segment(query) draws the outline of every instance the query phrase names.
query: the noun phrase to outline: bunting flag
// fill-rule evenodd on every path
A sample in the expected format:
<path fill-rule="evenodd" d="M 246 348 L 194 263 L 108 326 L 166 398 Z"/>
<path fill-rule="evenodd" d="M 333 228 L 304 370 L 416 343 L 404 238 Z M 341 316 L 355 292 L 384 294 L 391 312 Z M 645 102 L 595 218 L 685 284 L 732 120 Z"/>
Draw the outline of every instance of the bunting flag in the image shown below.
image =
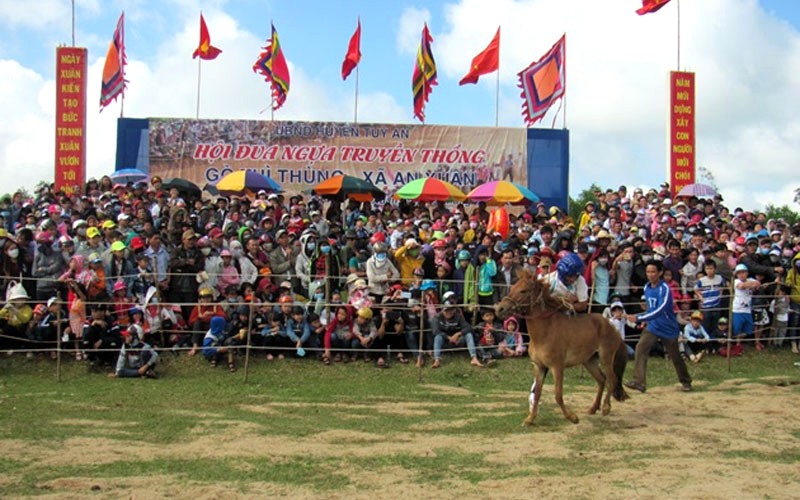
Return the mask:
<path fill-rule="evenodd" d="M 100 102 L 100 111 L 122 94 L 124 98 L 124 91 L 126 87 L 125 72 L 126 58 L 124 40 L 124 10 L 120 16 L 111 42 L 108 49 L 106 58 L 103 69 Z"/>
<path fill-rule="evenodd" d="M 644 15 L 649 13 L 653 13 L 657 11 L 667 4 L 671 0 L 642 0 L 642 7 L 636 10 L 637 15 Z"/>
<path fill-rule="evenodd" d="M 200 39 L 199 44 L 193 54 L 193 60 L 199 56 L 202 60 L 213 60 L 223 51 L 211 45 L 210 36 L 202 12 L 200 15 Z"/>
<path fill-rule="evenodd" d="M 284 103 L 290 88 L 290 76 L 288 66 L 281 48 L 277 32 L 272 24 L 271 29 L 271 38 L 253 66 L 253 71 L 265 76 L 265 81 L 271 84 L 272 94 L 272 109 L 277 111 Z"/>
<path fill-rule="evenodd" d="M 432 91 L 432 86 L 437 84 L 437 74 L 435 61 L 431 50 L 431 46 L 433 39 L 430 34 L 426 22 L 422 31 L 421 40 L 417 55 L 413 73 L 412 84 L 414 107 L 414 116 L 423 122 L 425 118 L 424 111 L 425 103 L 427 102 Z"/>
<path fill-rule="evenodd" d="M 543 57 L 529 66 L 519 73 L 519 87 L 523 89 L 521 96 L 524 100 L 523 109 L 523 115 L 527 126 L 531 126 L 542 119 L 552 104 L 560 98 L 565 95 L 566 83 L 566 42 L 564 34 Z"/>
<path fill-rule="evenodd" d="M 361 57 L 360 47 L 361 29 L 360 20 L 359 18 L 356 30 L 350 39 L 347 52 L 342 65 L 342 77 L 344 81 L 356 67 L 360 61 Z"/>
<path fill-rule="evenodd" d="M 472 59 L 472 61 L 469 72 L 459 81 L 459 85 L 472 84 L 476 84 L 480 76 L 499 70 L 500 33 L 500 26 L 498 29 L 494 37 L 486 48 Z"/>

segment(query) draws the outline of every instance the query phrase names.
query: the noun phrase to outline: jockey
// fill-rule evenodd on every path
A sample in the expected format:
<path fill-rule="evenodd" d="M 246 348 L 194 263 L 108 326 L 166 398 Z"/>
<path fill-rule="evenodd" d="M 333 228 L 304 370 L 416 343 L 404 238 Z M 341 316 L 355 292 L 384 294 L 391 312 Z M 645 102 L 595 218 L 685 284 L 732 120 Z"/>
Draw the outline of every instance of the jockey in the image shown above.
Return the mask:
<path fill-rule="evenodd" d="M 568 252 L 559 260 L 554 271 L 542 277 L 542 281 L 549 285 L 551 296 L 562 298 L 571 309 L 566 312 L 570 315 L 576 313 L 585 312 L 588 308 L 589 301 L 588 286 L 583 276 L 584 264 L 582 260 L 576 253 Z M 530 389 L 529 400 L 529 406 L 533 408 L 536 384 L 535 379 Z M 547 374 L 547 368 L 545 368 L 543 379 Z"/>

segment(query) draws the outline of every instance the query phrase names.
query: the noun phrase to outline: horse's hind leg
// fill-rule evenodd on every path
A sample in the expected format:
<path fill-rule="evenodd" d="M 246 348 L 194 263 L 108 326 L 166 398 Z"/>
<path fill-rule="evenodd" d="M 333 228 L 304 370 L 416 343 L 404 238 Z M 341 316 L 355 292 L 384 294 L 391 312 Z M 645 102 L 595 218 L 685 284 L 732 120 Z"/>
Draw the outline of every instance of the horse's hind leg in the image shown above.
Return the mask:
<path fill-rule="evenodd" d="M 615 387 L 617 384 L 617 378 L 614 369 L 614 356 L 617 349 L 606 349 L 600 351 L 601 364 L 605 377 L 605 386 L 606 392 L 602 406 L 602 415 L 605 416 L 610 413 L 611 406 L 610 399 Z"/>
<path fill-rule="evenodd" d="M 527 426 L 533 425 L 538 411 L 538 407 L 543 387 L 544 379 L 547 372 L 544 367 L 534 364 L 535 380 L 535 387 L 533 395 L 533 402 L 530 406 L 529 414 L 524 421 L 523 424 Z"/>
<path fill-rule="evenodd" d="M 579 419 L 576 414 L 566 407 L 563 400 L 563 378 L 564 370 L 563 366 L 558 366 L 556 367 L 552 367 L 555 384 L 555 399 L 565 417 L 566 418 L 573 423 L 578 423 Z"/>
<path fill-rule="evenodd" d="M 586 369 L 593 377 L 597 383 L 597 392 L 593 403 L 588 412 L 591 415 L 595 414 L 600 407 L 606 377 L 603 374 L 599 367 L 597 357 L 593 356 L 583 364 Z"/>

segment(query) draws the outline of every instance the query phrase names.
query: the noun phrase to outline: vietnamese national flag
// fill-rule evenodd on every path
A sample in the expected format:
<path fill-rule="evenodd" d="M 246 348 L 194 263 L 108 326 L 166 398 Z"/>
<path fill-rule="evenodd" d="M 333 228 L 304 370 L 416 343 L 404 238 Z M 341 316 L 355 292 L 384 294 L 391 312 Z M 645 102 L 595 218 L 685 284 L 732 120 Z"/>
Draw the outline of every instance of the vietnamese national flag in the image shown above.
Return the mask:
<path fill-rule="evenodd" d="M 193 54 L 193 59 L 199 57 L 204 60 L 213 60 L 223 51 L 211 45 L 210 36 L 203 16 L 201 12 L 200 19 L 200 42 Z"/>
<path fill-rule="evenodd" d="M 500 33 L 500 26 L 494 37 L 486 48 L 472 59 L 472 61 L 469 72 L 460 80 L 459 85 L 469 84 L 473 84 L 477 83 L 480 76 L 486 74 L 493 72 L 499 69 Z"/>
<path fill-rule="evenodd" d="M 350 40 L 347 52 L 344 60 L 342 64 L 342 77 L 344 81 L 347 78 L 360 61 L 361 57 L 360 46 L 361 31 L 360 18 L 356 30 Z"/>
<path fill-rule="evenodd" d="M 642 7 L 635 12 L 640 15 L 644 15 L 649 13 L 653 13 L 657 11 L 667 4 L 671 0 L 642 0 Z"/>

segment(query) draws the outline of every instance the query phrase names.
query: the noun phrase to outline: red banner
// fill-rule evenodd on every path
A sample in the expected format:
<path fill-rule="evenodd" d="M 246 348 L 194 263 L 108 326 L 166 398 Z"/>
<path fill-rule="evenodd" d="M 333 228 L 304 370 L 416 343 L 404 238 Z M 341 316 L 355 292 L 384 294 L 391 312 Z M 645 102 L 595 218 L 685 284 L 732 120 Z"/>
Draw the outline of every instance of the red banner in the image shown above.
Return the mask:
<path fill-rule="evenodd" d="M 84 189 L 86 166 L 86 96 L 87 48 L 65 47 L 58 47 L 56 54 L 56 97 L 55 190 L 64 190 L 66 194 L 80 193 Z"/>
<path fill-rule="evenodd" d="M 695 74 L 691 72 L 674 72 L 670 72 L 670 107 L 669 118 L 670 122 L 669 131 L 669 181 L 673 196 L 686 185 L 695 183 Z"/>

